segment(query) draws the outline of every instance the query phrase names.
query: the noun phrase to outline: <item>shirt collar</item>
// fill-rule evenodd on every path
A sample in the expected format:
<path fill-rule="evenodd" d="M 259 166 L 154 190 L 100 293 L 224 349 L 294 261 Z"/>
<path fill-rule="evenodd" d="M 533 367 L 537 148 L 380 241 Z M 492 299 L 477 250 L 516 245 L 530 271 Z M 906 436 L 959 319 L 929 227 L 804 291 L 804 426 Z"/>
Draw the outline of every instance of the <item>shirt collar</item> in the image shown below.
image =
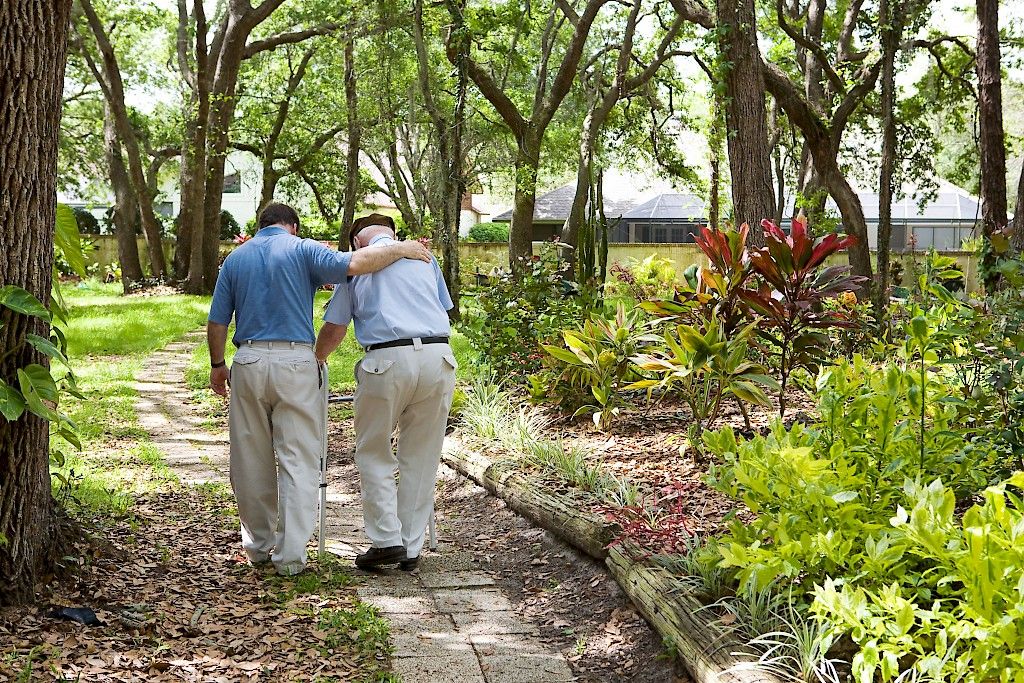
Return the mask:
<path fill-rule="evenodd" d="M 263 228 L 258 231 L 256 235 L 268 236 L 280 234 L 289 234 L 287 230 L 281 226 L 277 225 L 272 225 Z"/>
<path fill-rule="evenodd" d="M 368 246 L 374 245 L 385 240 L 389 242 L 394 242 L 395 240 L 390 236 L 383 233 L 372 238 Z"/>

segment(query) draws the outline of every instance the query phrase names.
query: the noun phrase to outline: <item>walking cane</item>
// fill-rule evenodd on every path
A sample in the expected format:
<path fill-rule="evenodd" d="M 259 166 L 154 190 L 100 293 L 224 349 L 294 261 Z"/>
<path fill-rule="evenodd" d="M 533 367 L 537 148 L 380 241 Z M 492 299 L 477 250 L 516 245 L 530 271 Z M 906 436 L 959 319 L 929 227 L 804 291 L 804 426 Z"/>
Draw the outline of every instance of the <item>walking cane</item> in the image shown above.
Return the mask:
<path fill-rule="evenodd" d="M 329 393 L 328 370 L 327 365 L 323 363 L 321 372 L 322 380 L 322 424 L 320 470 L 319 526 L 318 536 L 320 557 L 325 553 L 325 531 L 327 484 L 327 453 L 328 431 L 328 407 Z"/>

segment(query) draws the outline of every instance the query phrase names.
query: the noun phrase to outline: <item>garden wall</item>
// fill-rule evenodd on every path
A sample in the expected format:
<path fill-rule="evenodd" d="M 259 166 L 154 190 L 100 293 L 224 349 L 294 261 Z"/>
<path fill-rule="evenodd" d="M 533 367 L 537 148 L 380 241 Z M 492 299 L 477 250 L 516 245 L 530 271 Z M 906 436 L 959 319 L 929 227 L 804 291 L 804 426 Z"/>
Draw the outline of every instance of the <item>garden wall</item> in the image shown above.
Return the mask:
<path fill-rule="evenodd" d="M 673 244 L 609 244 L 608 264 L 619 263 L 626 264 L 654 254 L 670 259 L 674 264 L 678 274 L 693 264 L 707 265 L 707 259 L 694 244 Z M 508 262 L 508 251 L 506 243 L 480 243 L 462 242 L 459 246 L 461 269 L 464 273 L 478 272 L 487 273 L 495 267 L 506 267 Z M 117 244 L 114 235 L 86 235 L 85 239 L 94 244 L 95 249 L 86 252 L 86 264 L 98 263 L 101 270 L 107 265 L 117 261 Z M 955 257 L 966 275 L 968 291 L 974 291 L 979 288 L 977 255 L 971 252 L 951 251 L 939 253 Z M 140 254 L 144 268 L 148 268 L 148 258 L 144 241 L 140 236 L 138 240 Z M 169 260 L 174 253 L 174 241 L 167 240 L 164 244 L 164 251 Z M 895 261 L 908 262 L 912 255 L 894 253 L 891 258 Z M 232 241 L 221 242 L 221 251 L 226 252 L 236 247 Z M 846 254 L 829 259 L 835 263 L 847 263 Z M 919 263 L 927 256 L 923 251 L 914 255 Z"/>

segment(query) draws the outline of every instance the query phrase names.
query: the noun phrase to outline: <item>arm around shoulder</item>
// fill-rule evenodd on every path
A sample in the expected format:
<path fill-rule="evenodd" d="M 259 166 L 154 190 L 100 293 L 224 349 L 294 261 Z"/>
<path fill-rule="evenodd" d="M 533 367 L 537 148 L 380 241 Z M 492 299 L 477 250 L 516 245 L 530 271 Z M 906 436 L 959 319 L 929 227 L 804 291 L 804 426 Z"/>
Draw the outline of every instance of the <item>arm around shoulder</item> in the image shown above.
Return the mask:
<path fill-rule="evenodd" d="M 428 249 L 418 241 L 410 240 L 395 243 L 382 247 L 360 249 L 353 253 L 349 266 L 348 274 L 353 276 L 371 273 L 381 270 L 402 258 L 407 258 L 430 262 L 432 257 Z"/>

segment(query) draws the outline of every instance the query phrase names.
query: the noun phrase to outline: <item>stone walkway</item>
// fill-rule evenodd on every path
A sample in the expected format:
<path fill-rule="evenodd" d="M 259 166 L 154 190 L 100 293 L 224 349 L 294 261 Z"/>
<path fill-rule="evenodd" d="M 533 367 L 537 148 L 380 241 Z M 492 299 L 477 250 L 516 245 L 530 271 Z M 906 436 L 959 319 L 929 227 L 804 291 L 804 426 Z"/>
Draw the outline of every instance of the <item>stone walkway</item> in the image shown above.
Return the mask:
<path fill-rule="evenodd" d="M 356 591 L 361 599 L 377 607 L 390 620 L 394 649 L 392 669 L 406 683 L 565 683 L 576 680 L 564 657 L 541 642 L 536 625 L 523 621 L 489 574 L 474 569 L 470 553 L 445 547 L 443 537 L 438 551 L 424 553 L 419 570 L 412 573 L 388 570 L 370 575 Z M 190 391 L 184 383 L 184 373 L 196 345 L 203 342 L 203 333 L 195 332 L 151 355 L 136 379 L 138 419 L 164 454 L 167 462 L 184 483 L 228 482 L 228 449 L 226 429 L 209 432 L 189 401 Z M 347 447 L 349 430 L 332 422 L 326 541 L 328 551 L 349 560 L 365 547 L 357 484 Z M 460 523 L 458 519 L 448 519 L 450 526 Z"/>

